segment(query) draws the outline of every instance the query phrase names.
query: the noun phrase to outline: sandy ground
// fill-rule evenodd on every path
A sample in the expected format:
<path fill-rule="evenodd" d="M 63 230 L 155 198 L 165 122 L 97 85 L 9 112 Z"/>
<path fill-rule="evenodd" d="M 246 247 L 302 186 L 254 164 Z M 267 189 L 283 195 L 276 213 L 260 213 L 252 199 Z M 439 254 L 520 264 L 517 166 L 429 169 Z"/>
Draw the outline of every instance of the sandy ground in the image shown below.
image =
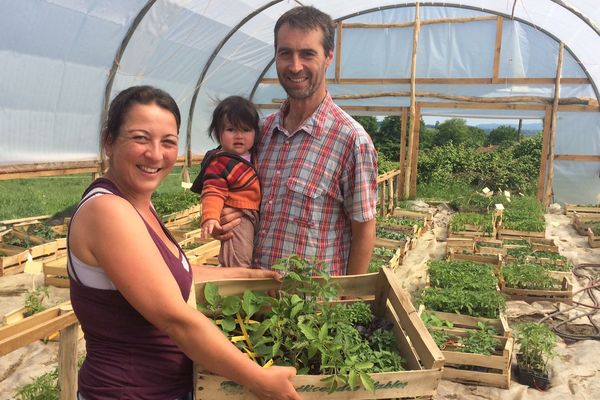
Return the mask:
<path fill-rule="evenodd" d="M 553 399 L 572 399 L 591 400 L 600 399 L 600 341 L 583 340 L 568 344 L 560 339 L 557 348 L 558 356 L 550 362 L 551 388 L 546 392 L 540 392 L 519 384 L 514 379 L 509 390 L 460 384 L 442 380 L 435 398 L 440 400 L 461 399 L 469 400 L 494 399 L 520 400 Z M 15 399 L 15 389 L 29 382 L 35 377 L 52 370 L 56 367 L 56 357 L 58 346 L 56 342 L 43 343 L 39 341 L 0 358 L 0 400 Z M 396 272 L 403 286 L 411 295 L 425 286 L 427 260 L 444 258 L 448 216 L 448 210 L 442 205 L 435 208 L 434 229 L 419 238 L 415 248 L 408 253 L 400 267 Z M 546 237 L 555 239 L 561 253 L 566 256 L 576 265 L 580 263 L 600 263 L 600 249 L 590 249 L 585 238 L 578 235 L 571 226 L 569 218 L 563 215 L 546 214 Z M 0 277 L 0 316 L 23 305 L 27 291 L 33 283 L 30 275 L 20 274 L 15 276 Z M 551 303 L 536 303 L 532 305 L 522 302 L 509 302 L 507 313 L 510 321 L 527 316 L 532 319 L 538 319 L 557 310 Z M 48 304 L 58 304 L 68 299 L 68 289 L 51 288 Z M 580 310 L 574 309 L 565 314 L 572 318 Z M 586 319 L 580 317 L 575 323 L 590 324 Z M 40 275 L 36 277 L 36 284 L 41 285 L 44 278 Z M 575 290 L 587 283 L 575 283 Z M 574 297 L 586 301 L 583 293 Z M 425 204 L 417 205 L 425 209 Z"/>

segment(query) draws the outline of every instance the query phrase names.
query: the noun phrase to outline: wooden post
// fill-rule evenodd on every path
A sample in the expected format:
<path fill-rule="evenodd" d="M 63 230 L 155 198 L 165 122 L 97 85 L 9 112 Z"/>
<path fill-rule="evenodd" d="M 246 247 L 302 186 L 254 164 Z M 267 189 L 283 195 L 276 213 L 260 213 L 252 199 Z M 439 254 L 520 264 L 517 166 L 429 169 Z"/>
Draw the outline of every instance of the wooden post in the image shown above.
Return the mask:
<path fill-rule="evenodd" d="M 59 349 L 59 353 L 58 382 L 60 390 L 60 400 L 72 400 L 77 398 L 77 353 L 78 331 L 78 323 L 74 323 L 60 330 Z M 60 314 L 73 311 L 71 305 L 60 308 Z"/>
<path fill-rule="evenodd" d="M 418 167 L 417 169 L 419 149 L 418 151 L 420 136 L 420 121 L 421 111 L 420 106 L 416 106 L 414 116 L 416 122 L 413 128 L 414 132 L 414 136 L 412 142 L 413 144 L 412 149 L 413 157 L 411 169 L 412 173 L 411 179 L 410 196 L 412 198 L 416 197 L 416 187 L 417 177 Z"/>
<path fill-rule="evenodd" d="M 394 186 L 393 184 L 395 177 L 391 177 L 388 181 L 388 198 L 387 213 L 390 214 L 393 212 L 395 206 L 396 200 L 394 196 Z"/>
<path fill-rule="evenodd" d="M 335 83 L 339 83 L 340 79 L 341 69 L 341 56 L 342 34 L 342 23 L 338 21 L 336 32 L 336 43 L 335 52 L 336 56 L 335 73 Z"/>
<path fill-rule="evenodd" d="M 560 80 L 562 68 L 564 45 L 561 41 L 559 45 L 558 58 L 556 74 L 556 81 L 555 86 L 554 101 L 552 105 L 552 120 L 550 128 L 549 156 L 548 159 L 548 171 L 549 169 L 548 178 L 544 200 L 544 204 L 547 205 L 549 204 L 553 195 L 553 190 L 552 190 L 554 174 L 553 166 L 555 141 L 556 137 L 556 126 L 558 106 L 560 95 Z"/>
<path fill-rule="evenodd" d="M 500 62 L 501 48 L 503 28 L 503 17 L 499 16 L 497 17 L 496 34 L 496 39 L 493 66 L 492 83 L 500 83 L 499 76 L 499 68 Z"/>
<path fill-rule="evenodd" d="M 415 18 L 413 38 L 412 58 L 411 67 L 410 105 L 409 144 L 409 150 L 407 160 L 407 165 L 404 184 L 404 198 L 409 198 L 411 190 L 411 177 L 414 154 L 412 150 L 414 147 L 413 143 L 415 139 L 415 128 L 416 106 L 416 61 L 419 33 L 420 29 L 419 6 L 418 0 L 415 5 Z"/>
<path fill-rule="evenodd" d="M 537 198 L 540 202 L 544 203 L 545 186 L 546 182 L 547 172 L 548 146 L 549 140 L 549 136 L 551 121 L 551 107 L 547 107 L 546 110 L 544 120 L 544 126 L 541 153 L 540 166 L 538 180 L 538 185 Z"/>
<path fill-rule="evenodd" d="M 397 196 L 399 198 L 405 198 L 402 191 L 404 187 L 404 179 L 406 171 L 405 162 L 406 158 L 407 126 L 408 109 L 404 106 L 401 111 L 400 128 L 400 174 L 398 175 Z"/>

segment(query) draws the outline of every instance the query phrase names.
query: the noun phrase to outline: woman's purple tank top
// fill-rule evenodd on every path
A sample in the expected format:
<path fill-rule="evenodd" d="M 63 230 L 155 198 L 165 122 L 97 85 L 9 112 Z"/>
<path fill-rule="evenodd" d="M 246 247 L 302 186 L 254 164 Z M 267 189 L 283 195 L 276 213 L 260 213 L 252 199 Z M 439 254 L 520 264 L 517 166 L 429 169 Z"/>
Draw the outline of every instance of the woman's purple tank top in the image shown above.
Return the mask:
<path fill-rule="evenodd" d="M 192 391 L 192 362 L 165 333 L 157 329 L 132 307 L 118 291 L 98 289 L 85 286 L 78 282 L 76 273 L 69 269 L 71 301 L 76 315 L 80 322 L 85 336 L 87 356 L 79 372 L 79 391 L 86 400 L 107 400 L 117 399 L 140 400 L 166 400 L 178 398 Z M 174 277 L 180 289 L 182 298 L 187 301 L 192 283 L 192 272 L 185 270 L 180 259 L 176 258 L 150 226 L 146 224 L 147 229 Z M 82 197 L 95 188 L 104 188 L 118 196 L 123 197 L 114 184 L 109 180 L 102 178 L 91 184 Z M 171 241 L 177 243 L 162 223 L 154 211 L 153 212 Z M 100 236 L 95 240 L 103 240 Z"/>

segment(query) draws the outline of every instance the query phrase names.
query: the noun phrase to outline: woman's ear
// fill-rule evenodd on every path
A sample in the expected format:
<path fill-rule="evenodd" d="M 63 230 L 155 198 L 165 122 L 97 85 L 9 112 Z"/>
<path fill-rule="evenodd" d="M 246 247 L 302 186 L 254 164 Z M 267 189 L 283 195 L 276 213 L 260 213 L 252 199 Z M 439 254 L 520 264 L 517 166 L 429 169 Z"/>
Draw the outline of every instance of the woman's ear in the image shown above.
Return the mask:
<path fill-rule="evenodd" d="M 104 144 L 104 151 L 105 155 L 109 158 L 112 156 L 113 148 L 112 143 L 113 141 L 111 137 L 107 137 Z"/>

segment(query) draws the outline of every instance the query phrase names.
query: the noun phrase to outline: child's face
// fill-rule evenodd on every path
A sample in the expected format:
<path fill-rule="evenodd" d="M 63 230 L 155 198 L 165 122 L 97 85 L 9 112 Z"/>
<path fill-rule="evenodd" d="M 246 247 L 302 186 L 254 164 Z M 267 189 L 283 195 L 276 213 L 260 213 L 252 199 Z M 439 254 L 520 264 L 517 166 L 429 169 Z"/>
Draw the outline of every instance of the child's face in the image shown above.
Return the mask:
<path fill-rule="evenodd" d="M 243 155 L 247 154 L 253 146 L 255 137 L 255 130 L 245 126 L 241 128 L 231 124 L 226 117 L 223 131 L 220 135 L 220 143 L 223 150 L 234 153 L 234 154 Z"/>

